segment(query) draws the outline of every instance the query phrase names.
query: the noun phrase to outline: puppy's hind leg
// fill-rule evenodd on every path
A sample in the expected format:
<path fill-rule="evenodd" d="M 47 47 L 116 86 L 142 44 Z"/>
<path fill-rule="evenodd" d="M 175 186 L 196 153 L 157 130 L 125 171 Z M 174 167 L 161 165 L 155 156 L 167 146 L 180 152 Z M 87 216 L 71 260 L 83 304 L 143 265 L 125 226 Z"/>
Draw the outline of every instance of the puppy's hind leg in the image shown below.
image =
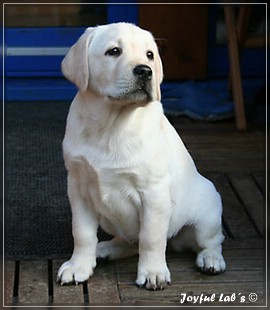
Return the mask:
<path fill-rule="evenodd" d="M 221 227 L 221 223 L 211 224 L 207 221 L 207 223 L 203 223 L 203 220 L 199 225 L 195 227 L 195 235 L 198 246 L 200 249 L 197 256 L 196 263 L 197 266 L 202 273 L 213 275 L 218 274 L 224 272 L 226 268 L 226 264 L 222 255 L 222 247 L 221 245 L 224 239 Z"/>
<path fill-rule="evenodd" d="M 138 249 L 137 245 L 128 243 L 126 241 L 119 237 L 114 237 L 112 240 L 99 242 L 97 246 L 97 250 L 96 254 L 97 258 L 107 259 L 112 260 L 129 257 L 137 254 L 138 253 Z"/>

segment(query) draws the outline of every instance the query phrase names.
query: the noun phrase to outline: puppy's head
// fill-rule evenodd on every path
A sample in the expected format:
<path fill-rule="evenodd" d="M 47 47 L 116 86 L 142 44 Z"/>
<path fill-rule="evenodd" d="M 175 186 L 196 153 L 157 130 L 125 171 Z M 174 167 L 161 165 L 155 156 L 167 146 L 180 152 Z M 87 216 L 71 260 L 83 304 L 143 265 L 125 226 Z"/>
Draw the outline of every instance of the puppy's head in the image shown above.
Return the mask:
<path fill-rule="evenodd" d="M 163 75 L 162 65 L 157 46 L 152 35 L 148 32 L 134 25 L 125 23 L 117 23 L 93 28 L 88 28 L 75 44 L 71 48 L 62 63 L 62 71 L 66 78 L 72 82 L 82 91 L 89 89 L 116 102 L 132 103 L 137 102 L 148 102 L 156 100 L 160 100 L 160 85 L 162 81 Z"/>

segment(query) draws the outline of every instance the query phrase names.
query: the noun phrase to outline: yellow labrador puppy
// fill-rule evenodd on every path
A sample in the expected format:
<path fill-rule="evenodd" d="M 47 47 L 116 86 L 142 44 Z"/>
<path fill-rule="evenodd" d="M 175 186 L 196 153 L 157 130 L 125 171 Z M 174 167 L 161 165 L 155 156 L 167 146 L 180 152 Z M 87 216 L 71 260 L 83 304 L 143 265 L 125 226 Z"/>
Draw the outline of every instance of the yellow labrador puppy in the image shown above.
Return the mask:
<path fill-rule="evenodd" d="M 198 253 L 196 263 L 202 272 L 213 274 L 223 272 L 226 266 L 221 251 L 221 244 L 224 239 L 221 226 L 222 205 L 220 197 L 212 183 L 199 174 L 190 155 L 179 137 L 164 115 L 161 103 L 160 86 L 163 77 L 162 64 L 153 36 L 148 32 L 134 25 L 125 23 L 117 23 L 88 29 L 70 49 L 62 63 L 62 71 L 66 78 L 75 83 L 79 90 L 70 107 L 63 146 L 65 163 L 68 173 L 68 194 L 72 210 L 72 222 L 74 242 L 74 251 L 72 257 L 62 265 L 58 273 L 58 280 L 61 284 L 83 282 L 93 274 L 97 257 L 113 259 L 139 254 L 136 284 L 151 289 L 162 289 L 171 279 L 165 256 L 167 240 L 172 238 L 174 247 L 180 250 L 185 244 L 194 246 Z M 114 237 L 111 241 L 98 242 L 97 231 L 99 225 Z M 188 228 L 181 231 L 184 226 Z"/>

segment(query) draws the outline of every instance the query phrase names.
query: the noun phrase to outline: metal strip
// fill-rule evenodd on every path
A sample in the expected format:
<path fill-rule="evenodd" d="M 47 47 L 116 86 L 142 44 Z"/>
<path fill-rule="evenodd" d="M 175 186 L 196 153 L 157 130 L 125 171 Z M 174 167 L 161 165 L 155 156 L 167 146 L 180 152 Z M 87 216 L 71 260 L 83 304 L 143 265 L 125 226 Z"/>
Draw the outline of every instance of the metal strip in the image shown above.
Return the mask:
<path fill-rule="evenodd" d="M 7 56 L 61 56 L 66 55 L 69 49 L 69 47 L 7 47 Z"/>

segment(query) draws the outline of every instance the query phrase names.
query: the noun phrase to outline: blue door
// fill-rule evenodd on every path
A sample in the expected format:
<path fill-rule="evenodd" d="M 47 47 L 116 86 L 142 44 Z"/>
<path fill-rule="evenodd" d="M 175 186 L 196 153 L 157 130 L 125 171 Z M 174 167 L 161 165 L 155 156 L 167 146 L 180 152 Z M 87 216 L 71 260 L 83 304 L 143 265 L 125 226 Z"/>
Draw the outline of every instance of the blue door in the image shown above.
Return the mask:
<path fill-rule="evenodd" d="M 5 77 L 5 100 L 70 100 L 74 95 L 76 91 L 75 87 L 63 78 L 60 69 L 61 61 L 71 45 L 75 42 L 86 27 L 106 23 L 124 21 L 138 24 L 142 13 L 141 8 L 144 4 L 136 4 L 137 0 L 129 1 L 135 4 L 121 4 L 116 0 L 106 3 L 107 0 L 99 4 L 83 3 L 61 4 L 19 4 L 4 4 L 4 27 L 5 56 L 4 67 Z M 219 20 L 219 13 L 222 9 L 217 5 L 209 5 L 209 14 L 208 21 L 209 25 L 208 38 L 208 79 L 223 79 L 226 84 L 229 69 L 226 43 L 217 44 L 217 25 L 222 24 Z M 257 78 L 265 75 L 265 48 L 246 48 L 241 57 L 241 66 L 243 77 Z M 155 19 L 155 4 L 152 8 L 153 15 L 149 16 L 151 22 L 161 24 L 161 21 Z M 172 40 L 169 45 L 177 44 L 177 40 Z M 164 16 L 168 20 L 171 16 Z M 152 31 L 150 26 L 148 30 Z"/>
<path fill-rule="evenodd" d="M 69 48 L 78 38 L 82 34 L 86 27 L 111 22 L 124 21 L 137 23 L 137 5 L 102 4 L 80 3 L 76 4 L 4 4 L 4 19 L 5 29 L 4 33 L 5 51 L 4 71 L 5 73 L 5 100 L 70 100 L 74 95 L 76 90 L 74 86 L 63 78 L 60 69 L 60 65 L 63 58 Z"/>

